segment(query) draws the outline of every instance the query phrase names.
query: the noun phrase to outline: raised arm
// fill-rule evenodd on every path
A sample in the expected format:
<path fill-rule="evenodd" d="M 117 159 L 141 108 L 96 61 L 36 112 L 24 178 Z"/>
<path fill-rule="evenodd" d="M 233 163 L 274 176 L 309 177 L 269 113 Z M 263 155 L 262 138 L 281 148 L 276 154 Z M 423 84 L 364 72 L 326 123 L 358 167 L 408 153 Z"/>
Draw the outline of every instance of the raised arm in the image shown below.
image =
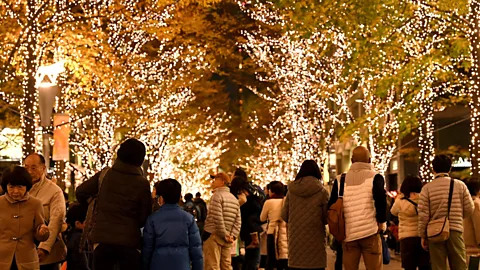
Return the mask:
<path fill-rule="evenodd" d="M 98 172 L 92 177 L 86 181 L 76 188 L 76 197 L 79 203 L 86 206 L 89 204 L 89 199 L 97 195 L 99 190 L 98 191 L 99 182 L 98 182 L 101 172 Z"/>

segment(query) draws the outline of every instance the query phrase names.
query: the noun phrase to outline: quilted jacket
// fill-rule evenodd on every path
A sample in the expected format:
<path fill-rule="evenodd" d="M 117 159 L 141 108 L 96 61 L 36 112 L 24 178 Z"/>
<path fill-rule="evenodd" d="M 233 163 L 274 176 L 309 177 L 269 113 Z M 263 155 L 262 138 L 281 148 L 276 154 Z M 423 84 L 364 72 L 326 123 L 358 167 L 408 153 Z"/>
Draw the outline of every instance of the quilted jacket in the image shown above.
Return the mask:
<path fill-rule="evenodd" d="M 144 267 L 145 270 L 154 270 L 158 269 L 169 270 L 203 270 L 203 263 L 202 244 L 198 228 L 194 218 L 191 214 L 182 210 L 177 204 L 165 204 L 156 212 L 149 217 L 143 231 L 144 235 L 144 243 L 142 252 Z"/>
<path fill-rule="evenodd" d="M 417 207 L 407 200 L 405 199 L 403 193 L 396 199 L 391 211 L 392 215 L 399 217 L 399 239 L 401 240 L 405 238 L 414 237 L 418 237 L 418 220 Z M 419 194 L 415 193 L 411 193 L 409 199 L 413 202 L 418 203 L 419 198 Z"/>
<path fill-rule="evenodd" d="M 325 227 L 327 220 L 328 201 L 329 197 L 327 190 L 323 186 L 319 179 L 311 176 L 308 176 L 291 182 L 288 187 L 288 193 L 286 197 L 282 211 L 282 219 L 287 222 L 288 232 L 288 251 L 289 267 L 294 268 L 303 268 L 308 269 L 323 268 L 327 268 L 326 239 L 326 232 Z"/>
<path fill-rule="evenodd" d="M 444 217 L 446 217 L 448 208 L 448 201 L 450 182 L 451 177 L 439 177 L 434 180 L 423 187 L 420 195 L 420 199 L 418 204 L 419 220 L 418 232 L 420 237 L 425 238 L 426 236 L 427 225 L 429 221 Z M 455 180 L 449 219 L 451 231 L 463 232 L 463 219 L 471 216 L 474 209 L 473 201 L 465 184 L 459 180 Z"/>
<path fill-rule="evenodd" d="M 285 222 L 281 217 L 283 202 L 283 198 L 274 198 L 267 200 L 264 204 L 260 218 L 262 222 L 268 221 L 267 234 L 273 234 L 275 237 L 276 248 L 277 254 L 277 259 L 288 259 L 288 244 L 287 227 Z"/>
<path fill-rule="evenodd" d="M 214 190 L 213 196 L 211 198 L 204 229 L 207 233 L 215 234 L 222 239 L 227 235 L 238 237 L 241 226 L 241 221 L 240 206 L 235 196 L 230 193 L 230 189 L 227 187 L 222 187 Z"/>

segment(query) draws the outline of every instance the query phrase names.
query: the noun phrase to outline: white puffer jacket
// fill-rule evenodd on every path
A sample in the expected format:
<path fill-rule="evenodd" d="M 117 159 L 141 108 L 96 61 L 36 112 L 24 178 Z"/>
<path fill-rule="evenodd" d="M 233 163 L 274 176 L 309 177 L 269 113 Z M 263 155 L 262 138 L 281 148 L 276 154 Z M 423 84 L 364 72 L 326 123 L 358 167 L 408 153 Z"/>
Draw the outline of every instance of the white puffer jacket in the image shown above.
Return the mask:
<path fill-rule="evenodd" d="M 287 226 L 285 221 L 281 218 L 281 214 L 284 200 L 281 198 L 274 198 L 267 200 L 264 204 L 260 218 L 262 222 L 268 221 L 267 234 L 275 234 L 275 239 L 277 255 L 277 259 L 288 259 L 288 241 Z"/>
<path fill-rule="evenodd" d="M 418 218 L 417 207 L 406 199 L 402 193 L 397 198 L 391 210 L 391 214 L 399 218 L 399 239 L 401 240 L 405 238 L 414 237 L 419 237 L 418 232 Z M 414 202 L 418 204 L 419 198 L 420 197 L 418 193 L 411 193 L 409 199 Z"/>

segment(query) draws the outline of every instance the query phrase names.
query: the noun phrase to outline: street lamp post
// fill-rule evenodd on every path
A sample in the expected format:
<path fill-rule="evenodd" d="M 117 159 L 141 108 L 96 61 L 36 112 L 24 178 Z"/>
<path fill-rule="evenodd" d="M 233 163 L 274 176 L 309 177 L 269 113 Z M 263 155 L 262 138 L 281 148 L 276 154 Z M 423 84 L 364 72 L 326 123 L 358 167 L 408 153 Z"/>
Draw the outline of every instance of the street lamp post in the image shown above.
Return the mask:
<path fill-rule="evenodd" d="M 36 75 L 36 86 L 39 92 L 39 98 L 40 120 L 42 128 L 43 148 L 43 152 L 46 162 L 46 167 L 50 168 L 50 139 L 51 135 L 48 129 L 51 125 L 52 112 L 55 105 L 55 98 L 60 91 L 57 82 L 58 75 L 65 70 L 63 60 L 52 65 L 42 66 L 39 67 Z"/>

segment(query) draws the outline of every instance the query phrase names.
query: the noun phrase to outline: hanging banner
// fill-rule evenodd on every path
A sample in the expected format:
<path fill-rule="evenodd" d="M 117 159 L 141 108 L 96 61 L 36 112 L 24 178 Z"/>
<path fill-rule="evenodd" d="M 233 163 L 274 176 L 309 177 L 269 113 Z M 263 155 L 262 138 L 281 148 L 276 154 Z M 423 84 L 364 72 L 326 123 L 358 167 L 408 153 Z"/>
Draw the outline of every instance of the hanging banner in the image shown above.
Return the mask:
<path fill-rule="evenodd" d="M 54 114 L 54 139 L 53 156 L 52 160 L 59 161 L 69 160 L 69 143 L 70 123 L 70 119 L 68 114 Z"/>

